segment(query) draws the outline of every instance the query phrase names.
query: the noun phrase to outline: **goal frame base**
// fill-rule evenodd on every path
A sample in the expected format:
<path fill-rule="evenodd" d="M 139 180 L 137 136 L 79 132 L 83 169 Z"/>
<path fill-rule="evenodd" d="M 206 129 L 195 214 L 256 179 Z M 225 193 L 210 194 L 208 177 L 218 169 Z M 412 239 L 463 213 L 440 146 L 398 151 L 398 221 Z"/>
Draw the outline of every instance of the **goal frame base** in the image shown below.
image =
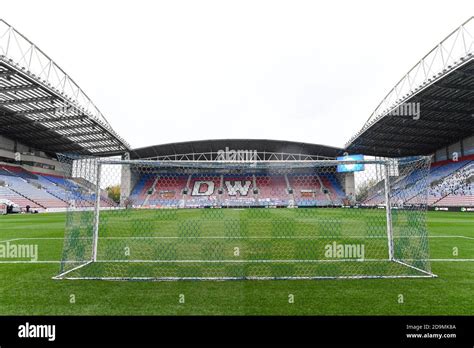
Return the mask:
<path fill-rule="evenodd" d="M 414 270 L 420 273 L 416 275 L 354 275 L 316 276 L 282 276 L 278 277 L 262 276 L 225 277 L 141 277 L 137 276 L 125 277 L 95 277 L 73 276 L 67 276 L 71 273 L 94 263 L 106 263 L 115 261 L 95 261 L 91 260 L 51 278 L 55 280 L 99 280 L 122 281 L 226 281 L 249 280 L 311 280 L 366 279 L 390 279 L 413 278 L 438 278 L 436 274 L 421 269 L 396 259 L 390 260 L 358 260 L 350 259 L 352 260 L 334 260 L 330 262 L 368 262 L 372 261 L 383 262 L 393 262 Z M 196 262 L 196 260 L 171 260 L 170 262 L 180 263 L 181 262 Z M 141 260 L 122 261 L 122 263 L 144 262 Z M 314 260 L 311 262 L 328 262 L 328 260 Z M 163 263 L 163 261 L 151 261 L 147 263 Z M 262 263 L 266 260 L 258 260 L 257 263 Z M 267 262 L 275 262 L 278 260 L 267 260 Z M 221 263 L 224 261 L 212 261 L 215 263 Z M 293 260 L 286 260 L 285 261 L 290 262 Z M 232 261 L 234 264 L 239 262 Z M 303 262 L 309 262 L 307 260 Z"/>

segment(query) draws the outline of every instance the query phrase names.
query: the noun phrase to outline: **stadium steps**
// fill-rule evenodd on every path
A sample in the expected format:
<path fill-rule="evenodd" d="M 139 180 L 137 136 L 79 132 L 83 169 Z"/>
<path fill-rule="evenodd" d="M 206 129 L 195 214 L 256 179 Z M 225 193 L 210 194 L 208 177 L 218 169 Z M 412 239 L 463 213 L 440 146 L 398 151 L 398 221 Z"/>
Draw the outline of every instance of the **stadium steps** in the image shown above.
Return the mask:
<path fill-rule="evenodd" d="M 44 175 L 41 173 L 31 173 L 37 176 L 37 179 L 34 180 L 34 183 L 38 184 L 44 190 L 49 194 L 65 204 L 65 207 L 69 205 L 65 197 L 61 197 L 58 193 L 58 189 L 64 194 L 69 190 L 64 186 L 57 183 L 56 183 L 48 178 L 48 176 Z"/>
<path fill-rule="evenodd" d="M 330 194 L 329 195 L 330 189 L 325 186 L 324 183 L 321 178 L 318 174 L 315 174 L 315 176 L 317 179 L 320 185 L 320 189 L 321 193 L 325 195 L 326 199 L 332 204 L 334 204 L 334 202 Z M 328 193 L 325 193 L 326 192 Z"/>
<path fill-rule="evenodd" d="M 325 187 L 319 175 L 318 174 L 314 174 L 315 177 L 319 183 L 320 187 L 319 189 L 322 193 L 323 191 L 325 188 Z"/>
<path fill-rule="evenodd" d="M 67 179 L 69 180 L 76 184 L 81 188 L 86 190 L 87 191 L 92 192 L 96 192 L 96 185 L 93 183 L 83 178 L 75 177 L 77 178 L 71 178 Z M 100 190 L 103 191 L 105 190 Z"/>
<path fill-rule="evenodd" d="M 472 195 L 457 195 L 449 194 L 445 196 L 434 205 L 438 206 L 474 206 L 474 196 Z"/>
<path fill-rule="evenodd" d="M 101 195 L 100 198 L 100 202 L 101 202 L 100 206 L 103 207 L 117 207 L 118 205 L 118 204 L 108 197 Z"/>
<path fill-rule="evenodd" d="M 74 183 L 80 188 L 86 191 L 89 191 L 89 195 L 92 195 L 92 197 L 95 197 L 96 188 L 95 184 L 83 178 L 78 177 L 72 178 L 67 179 Z M 100 188 L 100 198 L 101 206 L 110 207 L 115 207 L 118 205 L 107 197 L 109 196 L 106 191 Z M 81 192 L 78 197 L 86 202 L 87 202 L 87 195 Z M 95 202 L 96 198 L 93 198 L 94 203 Z"/>
<path fill-rule="evenodd" d="M 436 200 L 432 203 L 430 204 L 432 205 L 436 205 L 436 204 L 447 196 L 449 195 L 444 195 L 446 196 L 443 196 Z"/>
<path fill-rule="evenodd" d="M 40 206 L 28 199 L 12 190 L 8 187 L 4 186 L 0 186 L 0 197 L 6 199 L 11 202 L 18 205 L 19 206 L 24 208 L 26 205 L 30 205 L 31 208 L 40 208 Z"/>
<path fill-rule="evenodd" d="M 72 181 L 81 187 L 87 188 L 87 189 L 92 191 L 95 192 L 95 185 L 88 181 L 83 178 L 77 177 L 75 178 L 71 178 Z"/>
<path fill-rule="evenodd" d="M 61 199 L 66 202 L 68 207 L 70 203 L 70 199 L 77 201 L 79 201 L 81 206 L 90 206 L 90 195 L 82 193 L 81 189 L 82 190 L 86 190 L 82 186 L 75 182 L 74 180 L 52 175 L 42 175 L 43 178 L 53 183 L 58 190 L 55 193 L 57 197 L 59 194 Z"/>
<path fill-rule="evenodd" d="M 42 208 L 46 209 L 46 207 L 33 199 L 12 188 L 13 187 L 8 187 L 9 189 L 18 195 L 31 202 L 32 202 L 38 206 Z"/>
<path fill-rule="evenodd" d="M 157 175 L 153 182 L 151 186 L 152 190 L 152 192 L 147 194 L 143 203 L 143 205 L 147 205 L 150 198 L 156 191 L 157 190 L 156 186 L 160 177 L 161 176 Z"/>
<path fill-rule="evenodd" d="M 31 173 L 20 167 L 17 167 L 9 165 L 2 165 L 2 169 L 11 175 L 11 176 L 18 177 L 25 179 L 37 179 L 37 176 Z"/>
<path fill-rule="evenodd" d="M 47 192 L 54 197 L 63 202 L 67 205 L 68 205 L 68 202 L 62 198 L 58 196 L 58 195 L 51 191 L 46 189 L 46 193 Z"/>
<path fill-rule="evenodd" d="M 50 176 L 46 175 L 43 175 L 45 176 L 41 176 L 46 180 L 47 180 L 53 184 L 61 188 L 66 191 L 69 189 L 64 185 L 61 184 L 61 183 L 53 181 Z"/>
<path fill-rule="evenodd" d="M 385 181 L 384 179 L 380 179 L 374 186 L 369 188 L 367 196 L 363 202 L 363 204 L 380 204 L 384 202 L 385 200 L 384 196 L 385 188 Z M 390 185 L 395 185 L 399 182 L 405 178 L 405 176 L 399 177 L 395 177 L 391 176 L 388 181 L 392 184 Z"/>

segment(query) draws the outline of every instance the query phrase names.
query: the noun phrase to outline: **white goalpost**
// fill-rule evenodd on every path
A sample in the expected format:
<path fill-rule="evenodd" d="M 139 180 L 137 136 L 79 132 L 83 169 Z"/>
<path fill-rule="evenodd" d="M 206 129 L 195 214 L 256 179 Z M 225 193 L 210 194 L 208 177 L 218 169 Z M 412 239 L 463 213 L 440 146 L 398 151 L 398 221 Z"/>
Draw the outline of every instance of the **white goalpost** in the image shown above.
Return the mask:
<path fill-rule="evenodd" d="M 340 161 L 336 160 L 266 161 L 228 161 L 161 161 L 69 158 L 62 159 L 66 167 L 74 168 L 79 177 L 68 176 L 70 199 L 74 204 L 69 208 L 60 273 L 54 279 L 167 280 L 309 279 L 432 277 L 425 217 L 427 180 L 430 162 L 426 156 L 405 161 L 377 160 Z M 395 164 L 397 169 L 395 174 L 389 169 Z"/>

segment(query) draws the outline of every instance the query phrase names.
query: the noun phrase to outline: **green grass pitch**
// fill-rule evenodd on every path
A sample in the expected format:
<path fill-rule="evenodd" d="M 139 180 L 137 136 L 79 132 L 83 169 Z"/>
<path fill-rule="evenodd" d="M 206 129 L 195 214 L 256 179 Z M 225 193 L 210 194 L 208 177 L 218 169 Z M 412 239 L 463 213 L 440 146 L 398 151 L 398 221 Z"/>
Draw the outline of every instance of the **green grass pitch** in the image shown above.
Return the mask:
<path fill-rule="evenodd" d="M 10 215 L 0 217 L 0 243 L 25 243 L 38 245 L 39 257 L 37 263 L 13 263 L 9 260 L 0 259 L 0 315 L 216 315 L 429 315 L 474 315 L 474 215 L 466 213 L 428 212 L 428 226 L 432 271 L 439 277 L 416 279 L 360 279 L 338 280 L 216 281 L 138 282 L 131 281 L 55 280 L 50 278 L 58 273 L 63 243 L 65 214 Z M 126 236 L 131 227 L 119 222 L 116 226 L 111 223 L 109 227 L 112 234 Z M 259 231 L 274 237 L 278 230 L 271 224 Z M 375 226 L 372 233 L 376 234 L 383 230 L 383 226 Z M 296 238 L 302 229 L 294 229 Z M 385 253 L 382 245 L 378 250 Z M 203 235 L 209 229 L 203 228 Z M 219 255 L 225 258 L 229 255 Z"/>

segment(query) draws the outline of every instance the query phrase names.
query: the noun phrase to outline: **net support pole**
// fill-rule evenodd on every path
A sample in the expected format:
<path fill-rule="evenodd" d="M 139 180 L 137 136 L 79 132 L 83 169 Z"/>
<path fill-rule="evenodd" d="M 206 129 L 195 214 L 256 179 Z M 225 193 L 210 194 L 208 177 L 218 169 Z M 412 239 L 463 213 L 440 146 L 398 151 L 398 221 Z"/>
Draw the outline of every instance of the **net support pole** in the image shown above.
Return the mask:
<path fill-rule="evenodd" d="M 92 260 L 94 263 L 97 259 L 97 252 L 98 242 L 99 228 L 100 206 L 100 190 L 101 168 L 101 163 L 97 162 L 96 184 L 95 193 L 94 217 L 93 238 L 93 245 Z"/>
<path fill-rule="evenodd" d="M 389 173 L 390 175 L 389 166 L 388 162 L 384 164 L 385 184 L 385 192 L 386 214 L 386 218 L 388 246 L 388 253 L 389 259 L 391 262 L 394 258 L 393 232 L 392 227 L 392 216 L 391 212 L 390 193 L 390 188 Z"/>

